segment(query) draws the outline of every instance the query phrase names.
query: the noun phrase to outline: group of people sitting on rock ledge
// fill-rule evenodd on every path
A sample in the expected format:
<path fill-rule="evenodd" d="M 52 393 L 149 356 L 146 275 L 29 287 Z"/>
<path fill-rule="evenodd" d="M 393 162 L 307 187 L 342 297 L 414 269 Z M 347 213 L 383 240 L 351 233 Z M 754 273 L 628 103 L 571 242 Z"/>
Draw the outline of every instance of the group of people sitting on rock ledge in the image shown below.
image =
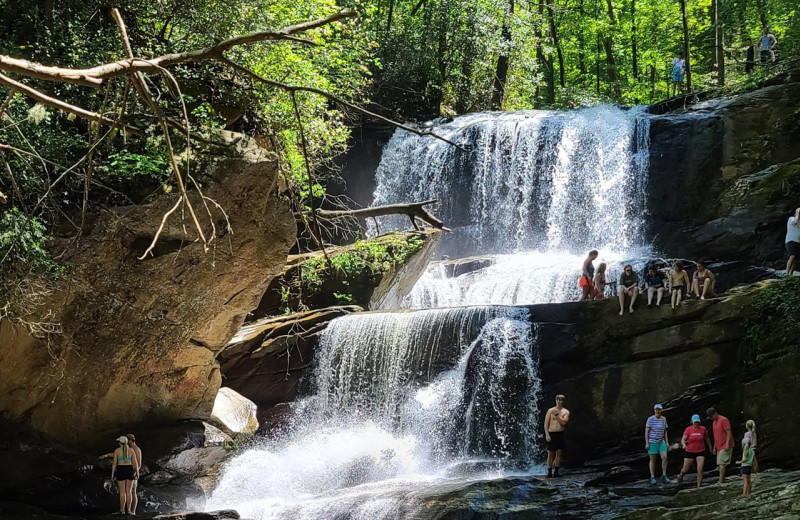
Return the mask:
<path fill-rule="evenodd" d="M 658 458 L 661 458 L 662 481 L 668 484 L 672 482 L 667 475 L 668 461 L 667 450 L 683 448 L 683 464 L 676 481 L 683 482 L 692 465 L 696 464 L 697 477 L 696 484 L 698 489 L 702 484 L 705 459 L 708 453 L 716 457 L 720 485 L 724 482 L 728 466 L 732 462 L 735 445 L 730 422 L 713 407 L 706 409 L 706 419 L 711 422 L 712 436 L 702 424 L 700 414 L 691 415 L 691 424 L 684 429 L 680 442 L 670 445 L 668 431 L 668 423 L 661 404 L 655 404 L 653 415 L 648 418 L 645 424 L 645 450 L 649 457 L 650 482 L 653 486 L 658 482 L 655 475 Z M 560 394 L 555 397 L 556 404 L 546 411 L 544 421 L 544 429 L 547 452 L 547 478 L 560 477 L 559 468 L 563 452 L 566 448 L 565 430 L 570 420 L 570 412 L 565 406 L 566 397 Z M 752 419 L 745 422 L 746 431 L 741 442 L 742 452 L 741 460 L 735 462 L 741 466 L 740 471 L 743 483 L 743 496 L 749 496 L 752 490 L 751 474 L 758 471 L 756 425 Z"/>
<path fill-rule="evenodd" d="M 690 279 L 684 267 L 684 261 L 676 260 L 666 276 L 654 263 L 649 263 L 642 283 L 639 276 L 630 264 L 625 265 L 618 282 L 608 282 L 606 278 L 607 263 L 601 263 L 596 270 L 593 263 L 600 253 L 596 250 L 591 250 L 583 263 L 579 285 L 582 292 L 580 300 L 604 299 L 606 286 L 616 286 L 620 305 L 620 316 L 624 315 L 626 296 L 629 301 L 629 313 L 634 313 L 634 305 L 640 293 L 646 291 L 649 308 L 660 306 L 664 295 L 669 292 L 672 310 L 681 305 L 682 300 L 693 296 L 702 299 L 715 295 L 716 278 L 703 261 L 696 261 L 696 270 Z"/>

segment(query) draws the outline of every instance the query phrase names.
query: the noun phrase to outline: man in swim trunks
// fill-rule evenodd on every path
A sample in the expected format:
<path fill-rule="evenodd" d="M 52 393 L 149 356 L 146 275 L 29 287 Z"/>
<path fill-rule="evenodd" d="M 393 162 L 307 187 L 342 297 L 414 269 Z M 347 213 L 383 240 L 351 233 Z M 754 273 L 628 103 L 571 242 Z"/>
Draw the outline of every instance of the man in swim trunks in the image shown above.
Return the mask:
<path fill-rule="evenodd" d="M 599 253 L 597 250 L 593 250 L 588 253 L 588 257 L 584 260 L 582 268 L 582 274 L 579 283 L 582 293 L 578 301 L 581 301 L 595 298 L 594 284 L 593 280 L 594 280 L 595 269 L 592 262 L 598 257 Z"/>
<path fill-rule="evenodd" d="M 565 428 L 569 420 L 570 412 L 564 407 L 565 395 L 558 394 L 555 399 L 557 405 L 549 409 L 545 415 L 544 424 L 544 428 L 548 454 L 547 464 L 548 470 L 547 477 L 559 477 L 559 470 L 562 453 L 565 448 Z"/>
<path fill-rule="evenodd" d="M 795 268 L 795 260 L 797 255 L 800 254 L 800 207 L 798 207 L 793 216 L 790 216 L 787 222 L 787 231 L 785 239 L 785 245 L 787 252 L 789 255 L 786 268 L 787 276 L 793 275 Z"/>
<path fill-rule="evenodd" d="M 683 262 L 679 260 L 674 263 L 673 269 L 669 273 L 669 284 L 671 296 L 671 307 L 674 309 L 681 305 L 681 300 L 683 296 L 685 296 L 687 288 L 689 287 L 689 279 L 687 274 L 683 267 Z"/>

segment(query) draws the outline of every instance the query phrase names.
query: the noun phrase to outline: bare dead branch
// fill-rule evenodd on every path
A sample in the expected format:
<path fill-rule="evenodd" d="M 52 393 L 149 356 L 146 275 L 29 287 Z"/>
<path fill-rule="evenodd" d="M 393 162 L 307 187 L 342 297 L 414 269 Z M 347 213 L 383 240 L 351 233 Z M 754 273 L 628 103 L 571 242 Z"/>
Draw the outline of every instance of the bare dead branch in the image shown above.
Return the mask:
<path fill-rule="evenodd" d="M 138 257 L 139 260 L 143 260 L 150 254 L 151 254 L 156 245 L 171 214 L 175 212 L 183 201 L 183 197 L 179 197 L 174 206 L 162 216 L 162 219 L 159 227 L 156 232 L 150 245 L 140 257 Z"/>
<path fill-rule="evenodd" d="M 415 218 L 418 218 L 435 228 L 443 231 L 450 232 L 450 228 L 444 226 L 443 222 L 425 209 L 424 206 L 436 203 L 436 200 L 430 200 L 417 203 L 397 204 L 350 210 L 316 210 L 315 214 L 321 218 L 329 219 L 331 220 L 345 218 L 366 218 L 398 214 L 408 215 L 416 229 Z"/>
<path fill-rule="evenodd" d="M 140 130 L 136 128 L 120 124 L 99 114 L 65 102 L 47 95 L 22 83 L 16 81 L 0 73 L 0 84 L 17 91 L 45 105 L 74 114 L 85 119 L 98 122 L 107 126 L 118 127 L 135 134 L 141 134 Z"/>
<path fill-rule="evenodd" d="M 290 92 L 295 92 L 302 91 L 316 94 L 321 96 L 340 105 L 387 124 L 415 134 L 421 136 L 430 136 L 447 143 L 463 151 L 467 151 L 463 147 L 435 133 L 428 130 L 421 130 L 402 124 L 358 106 L 328 92 L 312 87 L 296 86 L 290 85 L 262 77 L 249 69 L 238 64 L 223 55 L 215 58 L 221 62 L 257 81 Z"/>
<path fill-rule="evenodd" d="M 264 31 L 233 37 L 206 48 L 190 51 L 165 55 L 146 60 L 129 56 L 125 59 L 85 69 L 76 69 L 48 66 L 0 54 L 0 70 L 42 80 L 94 87 L 100 87 L 105 79 L 141 72 L 156 72 L 160 68 L 184 63 L 204 61 L 217 58 L 230 49 L 237 46 L 266 41 L 286 40 L 307 45 L 315 45 L 312 41 L 300 38 L 295 35 L 336 22 L 342 19 L 356 16 L 355 12 L 343 11 L 326 17 L 285 27 L 281 29 Z"/>

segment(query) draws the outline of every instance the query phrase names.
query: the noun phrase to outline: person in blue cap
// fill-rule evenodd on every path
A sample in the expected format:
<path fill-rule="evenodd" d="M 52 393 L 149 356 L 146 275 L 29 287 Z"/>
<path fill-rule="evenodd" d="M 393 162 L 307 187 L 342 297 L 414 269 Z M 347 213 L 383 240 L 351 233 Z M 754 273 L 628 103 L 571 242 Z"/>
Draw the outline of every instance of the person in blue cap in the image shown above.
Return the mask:
<path fill-rule="evenodd" d="M 667 467 L 668 463 L 667 454 L 668 439 L 667 432 L 668 426 L 666 418 L 662 416 L 663 406 L 657 403 L 654 407 L 654 414 L 647 419 L 645 431 L 645 449 L 649 454 L 650 484 L 656 484 L 655 469 L 657 459 L 660 455 L 662 464 L 662 478 L 664 483 L 671 482 L 667 475 Z"/>
<path fill-rule="evenodd" d="M 691 417 L 692 425 L 685 429 L 681 440 L 681 444 L 684 450 L 684 461 L 682 469 L 678 477 L 678 481 L 682 482 L 686 473 L 689 471 L 693 462 L 696 462 L 697 468 L 697 488 L 701 486 L 703 475 L 703 469 L 707 447 L 709 452 L 713 451 L 709 435 L 707 429 L 701 424 L 701 420 L 699 414 L 695 414 Z"/>

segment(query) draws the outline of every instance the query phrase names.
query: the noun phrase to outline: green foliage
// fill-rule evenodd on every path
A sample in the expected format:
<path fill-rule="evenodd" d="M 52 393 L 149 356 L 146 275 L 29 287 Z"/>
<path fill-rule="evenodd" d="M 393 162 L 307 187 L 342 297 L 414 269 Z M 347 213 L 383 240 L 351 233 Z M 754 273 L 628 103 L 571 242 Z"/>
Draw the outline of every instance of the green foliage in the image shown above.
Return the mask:
<path fill-rule="evenodd" d="M 402 264 L 411 256 L 419 251 L 424 243 L 424 239 L 416 235 L 409 236 L 401 233 L 394 233 L 376 239 L 358 240 L 353 244 L 342 248 L 330 256 L 330 267 L 323 255 L 317 255 L 303 262 L 294 278 L 287 280 L 287 284 L 282 287 L 282 302 L 292 310 L 301 310 L 317 306 L 315 301 L 326 293 L 333 295 L 334 303 L 341 304 L 363 303 L 353 291 L 365 286 L 372 286 L 378 277 Z"/>
<path fill-rule="evenodd" d="M 44 225 L 34 217 L 28 217 L 15 207 L 0 216 L 0 269 L 9 269 L 13 265 L 18 263 L 28 265 L 35 269 L 53 272 L 60 272 L 63 268 L 56 263 L 52 258 L 46 247 L 49 239 Z"/>
<path fill-rule="evenodd" d="M 793 276 L 784 278 L 770 284 L 761 290 L 755 303 L 755 311 L 748 323 L 748 341 L 755 350 L 759 361 L 765 359 L 775 357 L 794 349 L 800 348 L 800 277 Z"/>

